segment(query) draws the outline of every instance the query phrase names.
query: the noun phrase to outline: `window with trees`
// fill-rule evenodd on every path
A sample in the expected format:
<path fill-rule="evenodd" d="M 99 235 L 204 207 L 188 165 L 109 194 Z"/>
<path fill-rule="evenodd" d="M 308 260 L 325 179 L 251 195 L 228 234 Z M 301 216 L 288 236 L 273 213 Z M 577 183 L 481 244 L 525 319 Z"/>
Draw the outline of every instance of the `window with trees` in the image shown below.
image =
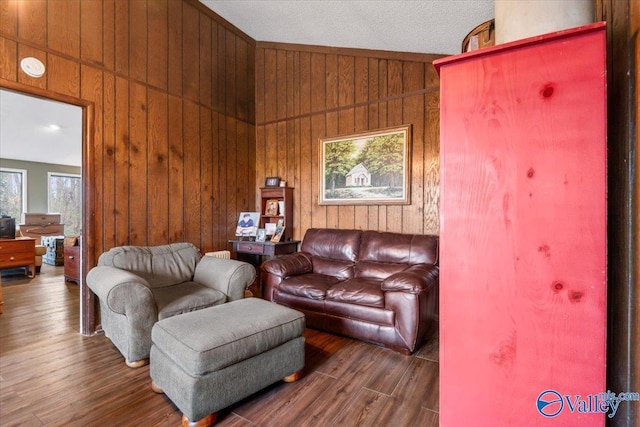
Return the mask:
<path fill-rule="evenodd" d="M 65 235 L 78 235 L 81 233 L 82 219 L 82 203 L 81 176 L 72 174 L 56 173 L 50 172 L 48 176 L 49 186 L 48 184 L 49 191 L 48 204 L 49 212 L 61 213 L 61 222 L 65 224 Z"/>
<path fill-rule="evenodd" d="M 20 169 L 0 168 L 0 215 L 6 215 L 15 218 L 17 223 L 21 220 L 23 212 L 26 212 L 26 189 L 27 171 Z"/>

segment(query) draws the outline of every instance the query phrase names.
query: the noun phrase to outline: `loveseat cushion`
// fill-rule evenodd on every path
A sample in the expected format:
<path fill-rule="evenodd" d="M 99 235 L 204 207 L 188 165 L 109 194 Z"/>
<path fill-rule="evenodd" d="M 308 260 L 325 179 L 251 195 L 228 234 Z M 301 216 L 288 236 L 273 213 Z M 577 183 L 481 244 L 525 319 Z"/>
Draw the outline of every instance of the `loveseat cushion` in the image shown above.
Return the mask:
<path fill-rule="evenodd" d="M 148 247 L 134 246 L 122 246 L 113 248 L 101 255 L 98 261 L 98 266 L 110 266 L 130 271 L 146 280 L 151 288 L 169 286 L 192 280 L 194 275 L 195 269 L 202 256 L 198 249 L 193 244 L 186 242 L 182 242 L 165 245 Z"/>
<path fill-rule="evenodd" d="M 332 276 L 323 275 L 314 273 L 309 273 L 301 276 L 292 276 L 288 277 L 281 282 L 279 288 L 282 292 L 296 296 L 318 300 L 324 300 L 326 297 L 327 290 L 340 281 L 337 278 Z"/>
<path fill-rule="evenodd" d="M 159 288 L 155 288 L 151 290 L 157 305 L 159 320 L 176 315 L 185 313 L 216 305 L 222 304 L 227 301 L 226 295 L 215 289 L 207 287 L 195 282 L 189 281 L 173 286 L 167 286 Z"/>
<path fill-rule="evenodd" d="M 376 307 L 380 308 L 384 307 L 384 294 L 381 288 L 381 281 L 374 279 L 358 278 L 354 278 L 337 283 L 328 290 L 326 294 L 326 299 L 332 301 L 350 304 L 362 305 L 372 307 Z"/>

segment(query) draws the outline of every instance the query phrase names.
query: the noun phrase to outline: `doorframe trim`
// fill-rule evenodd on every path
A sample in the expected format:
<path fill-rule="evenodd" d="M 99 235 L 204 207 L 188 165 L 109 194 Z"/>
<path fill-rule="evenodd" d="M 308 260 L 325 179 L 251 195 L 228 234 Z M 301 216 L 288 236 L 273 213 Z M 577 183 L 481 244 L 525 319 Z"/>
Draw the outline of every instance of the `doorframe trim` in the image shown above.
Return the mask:
<path fill-rule="evenodd" d="M 94 294 L 87 288 L 85 279 L 87 273 L 92 266 L 95 258 L 94 235 L 93 213 L 95 208 L 91 190 L 94 186 L 94 176 L 91 159 L 93 158 L 94 134 L 95 106 L 94 102 L 68 95 L 0 78 L 0 88 L 10 90 L 28 95 L 74 105 L 82 108 L 82 141 L 81 145 L 82 157 L 81 175 L 82 179 L 82 229 L 80 273 L 80 323 L 79 327 L 81 335 L 93 335 L 96 331 L 96 300 Z"/>

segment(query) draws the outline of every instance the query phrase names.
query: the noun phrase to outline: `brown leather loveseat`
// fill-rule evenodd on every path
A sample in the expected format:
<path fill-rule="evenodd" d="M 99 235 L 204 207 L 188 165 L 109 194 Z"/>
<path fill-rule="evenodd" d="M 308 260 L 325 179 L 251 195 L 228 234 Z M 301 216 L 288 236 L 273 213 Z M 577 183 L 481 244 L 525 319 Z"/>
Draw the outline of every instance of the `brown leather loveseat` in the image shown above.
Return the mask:
<path fill-rule="evenodd" d="M 437 316 L 438 280 L 438 237 L 431 235 L 413 235 L 372 231 L 325 229 L 309 229 L 304 236 L 300 252 L 271 259 L 262 264 L 261 282 L 265 299 L 299 310 L 305 314 L 307 326 L 385 346 L 405 354 L 411 354 L 435 328 Z"/>

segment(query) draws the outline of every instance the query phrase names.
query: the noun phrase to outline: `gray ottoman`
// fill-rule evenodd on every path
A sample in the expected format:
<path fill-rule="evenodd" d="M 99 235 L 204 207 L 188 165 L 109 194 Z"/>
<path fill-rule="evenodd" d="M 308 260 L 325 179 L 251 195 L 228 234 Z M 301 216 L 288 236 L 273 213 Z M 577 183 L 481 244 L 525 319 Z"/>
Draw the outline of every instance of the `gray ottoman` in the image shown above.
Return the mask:
<path fill-rule="evenodd" d="M 159 320 L 152 328 L 152 344 L 150 356 L 150 374 L 154 391 L 166 394 L 183 413 L 183 425 L 212 425 L 218 411 L 280 380 L 294 381 L 300 378 L 304 362 L 304 337 L 305 321 L 303 313 L 257 298 L 247 298 Z"/>

